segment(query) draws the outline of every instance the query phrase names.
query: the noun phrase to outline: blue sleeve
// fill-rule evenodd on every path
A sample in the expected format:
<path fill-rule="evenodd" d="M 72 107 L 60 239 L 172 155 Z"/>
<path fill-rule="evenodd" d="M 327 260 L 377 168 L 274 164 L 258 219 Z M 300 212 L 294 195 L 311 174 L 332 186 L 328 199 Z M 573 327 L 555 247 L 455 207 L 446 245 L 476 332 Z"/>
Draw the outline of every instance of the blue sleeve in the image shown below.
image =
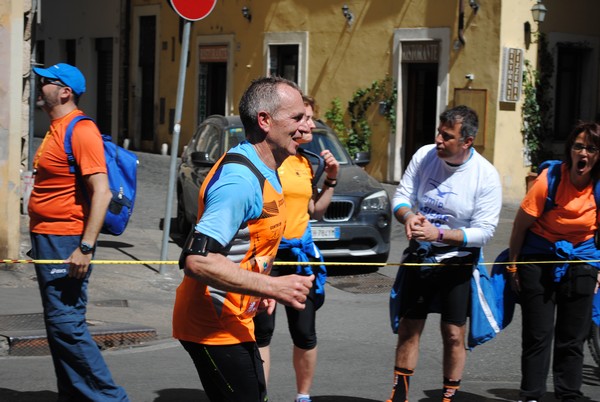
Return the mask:
<path fill-rule="evenodd" d="M 239 229 L 245 222 L 259 217 L 262 210 L 262 190 L 258 178 L 245 166 L 238 164 L 226 164 L 213 177 L 212 181 L 205 190 L 205 208 L 201 218 L 195 227 L 197 231 L 212 237 L 225 247 L 231 241 Z"/>

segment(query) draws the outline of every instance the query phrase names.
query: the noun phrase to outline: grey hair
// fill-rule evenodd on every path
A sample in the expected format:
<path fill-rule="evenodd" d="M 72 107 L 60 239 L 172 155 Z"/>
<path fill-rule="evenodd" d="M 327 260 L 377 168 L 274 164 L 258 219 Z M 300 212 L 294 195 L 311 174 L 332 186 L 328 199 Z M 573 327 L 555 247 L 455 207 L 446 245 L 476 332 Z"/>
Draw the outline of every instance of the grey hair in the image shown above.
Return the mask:
<path fill-rule="evenodd" d="M 445 111 L 439 117 L 441 124 L 446 125 L 453 126 L 457 123 L 461 123 L 461 130 L 460 135 L 463 140 L 469 137 L 476 137 L 478 130 L 478 118 L 476 112 L 472 109 L 464 105 L 460 105 Z"/>
<path fill-rule="evenodd" d="M 298 85 L 292 81 L 281 77 L 274 76 L 272 77 L 263 77 L 253 80 L 242 96 L 239 105 L 239 113 L 246 132 L 246 137 L 250 140 L 259 140 L 263 138 L 264 134 L 260 128 L 258 122 L 258 114 L 264 110 L 272 116 L 276 115 L 279 109 L 281 101 L 280 94 L 278 90 L 279 85 L 287 85 L 297 90 L 302 94 L 302 92 Z"/>

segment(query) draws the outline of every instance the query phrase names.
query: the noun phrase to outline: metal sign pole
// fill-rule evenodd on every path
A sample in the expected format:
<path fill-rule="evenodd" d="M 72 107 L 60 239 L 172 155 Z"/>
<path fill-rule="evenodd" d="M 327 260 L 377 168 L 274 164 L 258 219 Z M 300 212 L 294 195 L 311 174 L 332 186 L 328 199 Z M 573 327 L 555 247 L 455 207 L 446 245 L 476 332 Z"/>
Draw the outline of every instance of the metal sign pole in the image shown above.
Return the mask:
<path fill-rule="evenodd" d="M 160 258 L 161 262 L 167 260 L 168 246 L 168 242 L 170 234 L 172 202 L 174 190 L 179 139 L 181 128 L 181 123 L 182 107 L 185 83 L 187 61 L 189 46 L 189 41 L 191 25 L 191 21 L 185 20 L 183 29 L 179 76 L 178 82 L 173 134 L 171 149 L 171 155 L 167 196 L 166 203 L 166 208 L 163 226 L 163 233 L 162 246 Z M 164 275 L 167 270 L 167 265 L 161 263 L 159 272 Z"/>

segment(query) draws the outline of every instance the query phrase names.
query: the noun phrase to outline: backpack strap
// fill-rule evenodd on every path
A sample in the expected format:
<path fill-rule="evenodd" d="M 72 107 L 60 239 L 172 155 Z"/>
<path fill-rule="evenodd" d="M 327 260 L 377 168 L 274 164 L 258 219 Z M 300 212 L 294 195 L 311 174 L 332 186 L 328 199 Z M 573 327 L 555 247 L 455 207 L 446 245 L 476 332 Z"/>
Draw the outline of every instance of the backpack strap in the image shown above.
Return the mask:
<path fill-rule="evenodd" d="M 544 207 L 544 213 L 556 206 L 555 200 L 557 189 L 561 179 L 561 170 L 562 162 L 557 160 L 548 160 L 541 163 L 538 169 L 538 174 L 545 169 L 548 169 L 547 175 L 548 185 L 548 193 Z M 597 210 L 600 209 L 600 180 L 595 180 L 593 186 L 593 192 Z"/>
<path fill-rule="evenodd" d="M 545 203 L 544 208 L 544 212 L 548 211 L 556 206 L 554 199 L 555 200 L 557 189 L 561 179 L 561 168 L 562 162 L 558 160 L 549 160 L 541 163 L 538 169 L 538 174 L 545 169 L 547 169 L 548 192 Z"/>
<path fill-rule="evenodd" d="M 261 185 L 261 189 L 264 188 L 264 183 L 266 179 L 262 173 L 258 169 L 248 158 L 241 154 L 233 153 L 227 153 L 221 161 L 220 166 L 230 163 L 237 163 L 245 166 L 251 170 L 253 174 L 257 177 Z"/>
<path fill-rule="evenodd" d="M 313 190 L 316 189 L 319 180 L 324 171 L 325 166 L 324 159 L 319 155 L 304 148 L 298 148 L 298 152 L 310 161 L 310 157 L 314 159 L 318 162 L 318 166 L 312 180 L 312 184 Z"/>
<path fill-rule="evenodd" d="M 87 116 L 83 115 L 78 115 L 73 118 L 68 125 L 66 129 L 64 140 L 64 149 L 67 156 L 67 160 L 69 165 L 69 173 L 75 174 L 77 170 L 77 163 L 74 157 L 72 150 L 72 135 L 74 127 L 76 123 L 82 120 L 89 120 L 94 121 L 93 119 Z"/>
<path fill-rule="evenodd" d="M 600 209 L 600 180 L 596 180 L 594 183 L 593 190 L 594 198 L 596 203 L 597 211 Z"/>

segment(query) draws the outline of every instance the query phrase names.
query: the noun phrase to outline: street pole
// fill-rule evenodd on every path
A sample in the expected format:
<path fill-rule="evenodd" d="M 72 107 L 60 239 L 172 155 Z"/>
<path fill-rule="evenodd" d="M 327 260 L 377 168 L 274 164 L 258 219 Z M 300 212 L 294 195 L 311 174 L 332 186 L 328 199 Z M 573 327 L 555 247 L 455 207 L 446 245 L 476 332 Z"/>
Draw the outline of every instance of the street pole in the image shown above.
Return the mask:
<path fill-rule="evenodd" d="M 177 91 L 176 105 L 174 123 L 173 135 L 171 147 L 171 155 L 168 186 L 165 215 L 164 220 L 162 246 L 160 258 L 161 261 L 166 261 L 168 252 L 168 244 L 170 233 L 172 202 L 175 183 L 176 167 L 179 139 L 181 128 L 181 123 L 182 107 L 184 91 L 190 32 L 191 26 L 191 21 L 185 20 L 183 29 L 182 46 L 180 58 L 180 66 Z M 159 273 L 164 275 L 167 271 L 167 265 L 161 263 Z"/>

